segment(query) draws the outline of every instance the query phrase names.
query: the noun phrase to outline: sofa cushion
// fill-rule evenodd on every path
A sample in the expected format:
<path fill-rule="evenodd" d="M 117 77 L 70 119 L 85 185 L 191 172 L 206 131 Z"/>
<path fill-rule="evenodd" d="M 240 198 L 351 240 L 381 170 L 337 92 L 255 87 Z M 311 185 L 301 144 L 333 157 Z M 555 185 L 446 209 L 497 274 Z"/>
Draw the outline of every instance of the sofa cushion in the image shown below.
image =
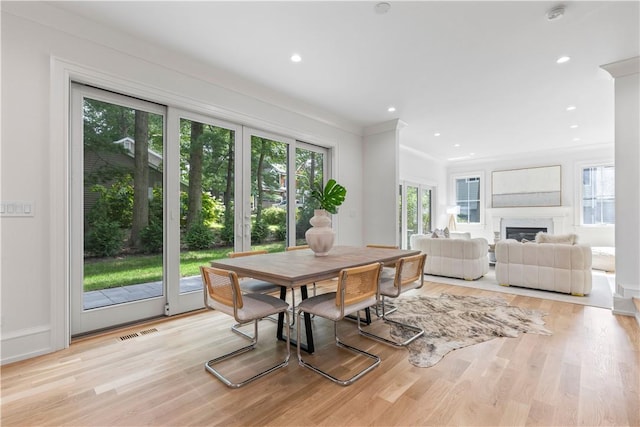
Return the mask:
<path fill-rule="evenodd" d="M 578 238 L 576 234 L 551 235 L 547 233 L 541 232 L 537 232 L 535 240 L 538 243 L 547 243 L 568 244 L 572 245 L 577 243 Z"/>

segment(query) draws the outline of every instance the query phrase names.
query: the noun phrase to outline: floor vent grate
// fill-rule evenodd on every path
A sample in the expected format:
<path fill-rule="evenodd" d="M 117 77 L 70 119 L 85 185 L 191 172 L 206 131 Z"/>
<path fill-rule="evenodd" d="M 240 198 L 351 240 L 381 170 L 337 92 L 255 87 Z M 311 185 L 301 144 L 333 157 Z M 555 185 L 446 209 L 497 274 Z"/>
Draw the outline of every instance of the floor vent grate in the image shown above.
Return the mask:
<path fill-rule="evenodd" d="M 139 336 L 138 333 L 131 333 L 133 334 L 123 335 L 125 336 L 120 336 L 120 340 L 122 341 L 131 339 Z"/>
<path fill-rule="evenodd" d="M 141 336 L 149 334 L 158 332 L 158 329 L 154 328 L 144 330 L 125 335 L 119 337 L 120 340 L 123 341 L 135 338 Z"/>

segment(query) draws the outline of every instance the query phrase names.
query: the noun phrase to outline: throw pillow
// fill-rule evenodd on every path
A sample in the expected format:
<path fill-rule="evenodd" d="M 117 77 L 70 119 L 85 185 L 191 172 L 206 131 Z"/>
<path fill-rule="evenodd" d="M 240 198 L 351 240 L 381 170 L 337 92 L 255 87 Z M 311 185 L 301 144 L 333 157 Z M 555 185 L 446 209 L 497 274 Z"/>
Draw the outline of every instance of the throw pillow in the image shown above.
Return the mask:
<path fill-rule="evenodd" d="M 450 236 L 450 232 L 448 228 L 449 227 L 445 227 L 443 231 L 443 232 L 445 238 L 449 238 Z"/>
<path fill-rule="evenodd" d="M 438 238 L 437 232 L 435 229 L 432 233 L 431 237 L 434 238 Z"/>
<path fill-rule="evenodd" d="M 540 232 L 536 234 L 536 240 L 535 238 L 536 243 L 546 243 L 567 244 L 572 245 L 577 243 L 577 234 L 552 235 L 548 234 L 549 233 Z"/>

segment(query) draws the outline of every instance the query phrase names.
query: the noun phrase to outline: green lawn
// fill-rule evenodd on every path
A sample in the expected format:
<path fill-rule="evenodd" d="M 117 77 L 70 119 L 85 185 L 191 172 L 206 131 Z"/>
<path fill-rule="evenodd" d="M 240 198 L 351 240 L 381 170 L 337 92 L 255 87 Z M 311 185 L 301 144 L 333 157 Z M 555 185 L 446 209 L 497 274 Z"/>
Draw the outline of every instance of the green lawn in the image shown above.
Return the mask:
<path fill-rule="evenodd" d="M 112 258 L 86 259 L 84 265 L 84 291 L 90 291 L 162 280 L 162 254 L 156 255 L 134 255 Z M 226 257 L 234 249 L 227 247 L 208 250 L 180 252 L 180 269 L 182 277 L 200 275 L 199 269 L 200 265 L 208 265 L 209 261 Z M 253 250 L 266 250 L 270 252 L 280 252 L 284 250 L 283 242 L 253 246 Z"/>

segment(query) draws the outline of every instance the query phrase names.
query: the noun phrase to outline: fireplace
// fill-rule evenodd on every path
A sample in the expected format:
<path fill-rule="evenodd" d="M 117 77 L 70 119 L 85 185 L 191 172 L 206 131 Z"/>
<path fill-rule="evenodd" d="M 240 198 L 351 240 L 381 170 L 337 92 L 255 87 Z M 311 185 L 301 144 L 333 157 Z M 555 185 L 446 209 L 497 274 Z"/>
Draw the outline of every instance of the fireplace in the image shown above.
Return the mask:
<path fill-rule="evenodd" d="M 552 234 L 556 233 L 554 225 L 554 220 L 551 218 L 533 218 L 523 217 L 515 218 L 501 218 L 501 229 L 500 238 L 504 239 L 509 238 L 513 238 L 520 241 L 523 237 L 528 240 L 535 240 L 535 236 L 537 232 L 542 231 Z M 508 232 L 509 228 L 512 232 Z"/>
<path fill-rule="evenodd" d="M 524 239 L 530 241 L 534 241 L 535 237 L 538 232 L 547 232 L 547 227 L 506 227 L 506 231 L 505 231 L 507 239 L 514 239 L 520 241 Z"/>

